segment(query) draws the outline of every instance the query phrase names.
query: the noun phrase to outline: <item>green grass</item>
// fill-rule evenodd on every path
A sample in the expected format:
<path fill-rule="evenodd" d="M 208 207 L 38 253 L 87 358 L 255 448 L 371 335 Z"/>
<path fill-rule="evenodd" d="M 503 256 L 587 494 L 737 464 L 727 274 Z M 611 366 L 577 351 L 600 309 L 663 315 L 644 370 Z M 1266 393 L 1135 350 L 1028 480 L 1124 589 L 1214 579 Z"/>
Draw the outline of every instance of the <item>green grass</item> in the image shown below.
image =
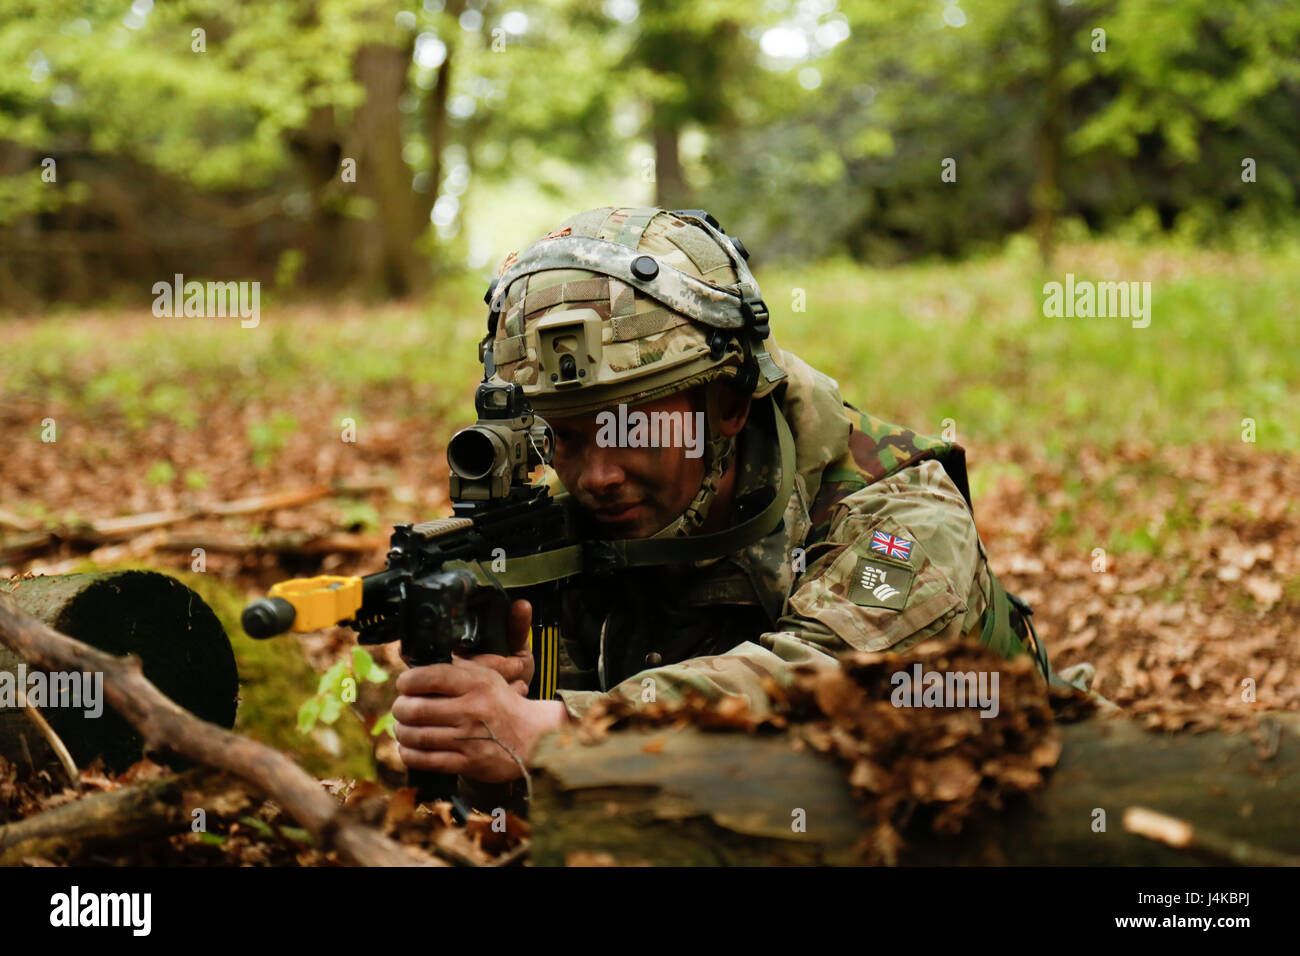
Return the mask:
<path fill-rule="evenodd" d="M 778 342 L 839 381 L 846 398 L 883 416 L 937 433 L 944 417 L 956 420 L 959 437 L 1039 442 L 1058 454 L 1082 442 L 1223 443 L 1241 441 L 1242 419 L 1253 418 L 1260 447 L 1300 449 L 1295 416 L 1300 383 L 1300 249 L 1231 257 L 1097 242 L 1066 248 L 1049 274 L 1014 244 L 997 257 L 957 264 L 922 264 L 887 270 L 863 270 L 845 262 L 760 275 Z M 1123 318 L 1047 318 L 1042 315 L 1042 283 L 1062 280 L 1068 270 L 1080 278 L 1152 281 L 1153 309 L 1149 328 L 1135 329 Z M 789 312 L 795 289 L 805 289 L 807 312 Z"/>
<path fill-rule="evenodd" d="M 839 380 L 845 398 L 885 418 L 937 433 L 944 418 L 955 419 L 959 440 L 1037 443 L 1051 454 L 1065 454 L 1082 442 L 1240 442 L 1243 418 L 1254 419 L 1259 447 L 1300 449 L 1294 411 L 1300 400 L 1300 248 L 1231 254 L 1100 240 L 1063 247 L 1054 268 L 1045 274 L 1025 243 L 1013 240 L 998 255 L 959 263 L 920 263 L 883 270 L 837 261 L 796 269 L 766 270 L 756 262 L 778 343 Z M 135 428 L 158 415 L 192 428 L 206 400 L 273 403 L 303 388 L 330 385 L 333 416 L 357 418 L 367 395 L 400 387 L 399 410 L 447 428 L 472 416 L 471 394 L 477 375 L 475 344 L 483 331 L 482 281 L 469 276 L 444 279 L 433 302 L 375 306 L 273 306 L 254 330 L 221 319 L 156 319 L 145 310 L 83 317 L 63 312 L 7 330 L 0 354 L 0 393 L 71 406 L 71 411 L 116 410 Z M 1082 278 L 1152 282 L 1151 327 L 1135 330 L 1126 318 L 1049 318 L 1042 316 L 1043 282 L 1063 279 L 1067 270 Z M 262 456 L 273 454 L 293 427 L 270 411 L 249 438 Z M 791 311 L 800 293 L 807 309 Z"/>

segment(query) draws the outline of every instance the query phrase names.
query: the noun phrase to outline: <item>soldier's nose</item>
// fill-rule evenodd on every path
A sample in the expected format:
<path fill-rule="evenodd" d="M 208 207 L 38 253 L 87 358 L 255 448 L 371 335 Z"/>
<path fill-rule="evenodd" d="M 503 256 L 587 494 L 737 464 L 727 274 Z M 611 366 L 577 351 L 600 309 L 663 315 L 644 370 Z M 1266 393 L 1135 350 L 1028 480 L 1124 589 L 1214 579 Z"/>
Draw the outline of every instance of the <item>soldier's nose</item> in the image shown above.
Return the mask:
<path fill-rule="evenodd" d="M 578 483 L 580 490 L 597 499 L 609 499 L 617 496 L 619 486 L 625 482 L 626 475 L 611 456 L 598 449 L 593 449 L 595 453 L 588 456 Z"/>

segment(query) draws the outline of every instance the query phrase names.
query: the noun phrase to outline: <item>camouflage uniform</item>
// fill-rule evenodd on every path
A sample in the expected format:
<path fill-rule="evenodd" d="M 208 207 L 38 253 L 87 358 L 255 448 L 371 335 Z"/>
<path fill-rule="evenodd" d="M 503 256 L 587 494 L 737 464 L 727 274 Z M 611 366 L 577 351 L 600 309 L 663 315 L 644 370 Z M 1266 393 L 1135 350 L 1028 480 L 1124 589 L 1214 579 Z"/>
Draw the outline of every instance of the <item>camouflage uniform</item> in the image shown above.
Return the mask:
<path fill-rule="evenodd" d="M 992 576 L 971 515 L 962 449 L 888 424 L 845 405 L 834 381 L 772 343 L 756 281 L 742 260 L 748 253 L 704 214 L 607 207 L 578 214 L 522 254 L 508 256 L 487 296 L 493 310 L 483 352 L 487 374 L 521 385 L 540 415 L 579 415 L 625 403 L 635 405 L 724 377 L 752 396 L 754 411 L 773 403 L 794 436 L 794 484 L 781 523 L 765 537 L 723 558 L 616 572 L 580 583 L 564 595 L 561 621 L 563 656 L 557 694 L 576 718 L 603 692 L 635 702 L 668 699 L 690 688 L 707 696 L 744 695 L 757 712 L 767 708 L 766 680 L 785 680 L 791 664 L 831 664 L 839 651 L 903 649 L 929 636 L 973 635 L 1008 655 L 1022 651 L 1023 626 L 1008 624 L 1008 601 Z M 762 509 L 756 502 L 781 468 L 777 442 L 753 412 L 740 438 L 722 441 L 711 431 L 703 489 L 680 519 L 654 536 L 691 535 L 698 530 L 723 468 L 738 467 L 731 521 L 735 526 Z"/>
<path fill-rule="evenodd" d="M 689 688 L 708 697 L 743 695 L 757 712 L 769 707 L 764 679 L 785 680 L 791 664 L 834 664 L 834 655 L 847 650 L 902 650 L 927 637 L 978 636 L 990 586 L 986 557 L 965 497 L 934 453 L 949 446 L 882 423 L 843 405 L 836 383 L 789 353 L 777 353 L 777 361 L 790 378 L 780 407 L 796 438 L 797 479 L 781 525 L 766 538 L 724 559 L 697 563 L 691 570 L 639 569 L 615 581 L 601 581 L 573 595 L 561 626 L 565 654 L 557 694 L 575 719 L 604 691 L 634 704 L 649 698 L 669 701 Z M 735 502 L 762 483 L 776 450 L 758 431 L 749 427 L 741 434 Z M 876 532 L 898 541 L 891 555 L 872 548 L 873 541 L 889 550 Z M 872 588 L 861 587 L 865 573 Z"/>

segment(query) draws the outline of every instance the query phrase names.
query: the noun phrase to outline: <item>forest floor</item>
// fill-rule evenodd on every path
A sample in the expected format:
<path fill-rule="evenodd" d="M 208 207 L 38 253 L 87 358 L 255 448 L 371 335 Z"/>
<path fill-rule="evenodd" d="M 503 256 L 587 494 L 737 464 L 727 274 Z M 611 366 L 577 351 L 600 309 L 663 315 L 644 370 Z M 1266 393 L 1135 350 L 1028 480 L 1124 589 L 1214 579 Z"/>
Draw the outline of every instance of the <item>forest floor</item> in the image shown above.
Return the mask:
<path fill-rule="evenodd" d="M 1153 282 L 1152 324 L 1134 329 L 1126 319 L 1054 319 L 1041 315 L 1043 274 L 1029 257 L 1014 250 L 984 261 L 865 270 L 834 263 L 799 271 L 760 271 L 779 343 L 837 379 L 845 398 L 879 416 L 934 435 L 947 428 L 967 450 L 977 523 L 995 571 L 1008 589 L 1029 600 L 1057 670 L 1086 660 L 1097 667 L 1095 689 L 1155 729 L 1201 729 L 1261 710 L 1300 710 L 1300 329 L 1300 270 L 1294 253 L 1242 255 L 1093 243 L 1063 248 L 1051 278 L 1139 279 Z M 231 634 L 244 676 L 272 668 L 297 675 L 266 694 L 282 705 L 241 714 L 240 729 L 298 754 L 319 776 L 367 776 L 371 748 L 361 727 L 296 737 L 291 714 L 314 690 L 315 675 L 348 650 L 350 632 L 338 628 L 299 640 L 310 667 L 280 668 L 236 629 L 239 605 L 286 575 L 370 572 L 382 568 L 389 526 L 447 515 L 445 441 L 470 419 L 483 308 L 477 284 L 459 281 L 443 288 L 434 303 L 269 305 L 254 330 L 233 319 L 158 319 L 147 310 L 65 313 L 0 322 L 0 575 L 138 565 L 179 572 L 211 602 Z M 70 545 L 68 532 L 96 520 L 171 511 L 170 522 L 92 545 Z M 214 515 L 221 503 L 305 490 L 304 504 Z M 276 553 L 285 541 L 314 541 L 320 554 Z M 368 721 L 389 704 L 375 698 Z M 53 529 L 55 541 L 31 543 Z"/>

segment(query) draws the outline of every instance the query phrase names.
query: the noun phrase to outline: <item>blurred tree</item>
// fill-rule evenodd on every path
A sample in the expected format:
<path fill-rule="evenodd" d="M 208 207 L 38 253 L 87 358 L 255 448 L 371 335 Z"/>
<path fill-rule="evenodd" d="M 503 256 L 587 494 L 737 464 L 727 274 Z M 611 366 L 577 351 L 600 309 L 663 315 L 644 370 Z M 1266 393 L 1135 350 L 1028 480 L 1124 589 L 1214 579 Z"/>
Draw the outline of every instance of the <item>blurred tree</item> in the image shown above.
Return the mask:
<path fill-rule="evenodd" d="M 385 294 L 402 294 L 423 286 L 429 271 L 416 255 L 416 241 L 426 229 L 432 200 L 416 193 L 403 159 L 405 116 L 398 106 L 408 86 L 415 16 L 402 20 L 399 3 L 368 0 L 258 0 L 235 6 L 213 0 L 180 0 L 167 4 L 91 2 L 4 0 L 0 32 L 0 57 L 24 66 L 0 79 L 0 156 L 7 171 L 54 159 L 59 177 L 28 190 L 0 191 L 0 222 L 9 227 L 3 251 L 37 266 L 38 292 L 49 297 L 66 292 L 70 273 L 153 277 L 178 271 L 200 274 L 273 273 L 278 256 L 295 247 L 305 253 L 307 281 L 355 282 Z"/>
<path fill-rule="evenodd" d="M 757 37 L 765 68 L 749 76 L 742 124 L 713 138 L 708 156 L 715 208 L 769 254 L 802 258 L 838 251 L 876 261 L 929 252 L 952 255 L 1034 224 L 1045 250 L 1059 216 L 1080 217 L 1097 230 L 1121 225 L 1148 203 L 1166 228 L 1178 224 L 1202 238 L 1220 229 L 1230 213 L 1271 222 L 1294 220 L 1300 181 L 1300 143 L 1292 133 L 1299 86 L 1300 6 L 1267 0 L 1225 6 L 1208 0 L 1097 2 L 970 0 L 846 0 L 793 4 Z M 1241 181 L 1243 157 L 1254 157 L 1263 173 L 1254 185 Z M 951 159 L 951 182 L 941 175 Z"/>
<path fill-rule="evenodd" d="M 689 122 L 712 128 L 728 122 L 734 110 L 730 99 L 742 93 L 744 78 L 755 70 L 753 45 L 742 42 L 741 24 L 752 17 L 752 4 L 722 0 L 684 5 L 671 0 L 646 0 L 642 4 L 635 42 L 620 66 L 637 85 L 647 106 L 649 131 L 654 152 L 656 205 L 666 208 L 692 207 L 697 201 L 683 168 L 680 153 L 681 134 Z"/>
<path fill-rule="evenodd" d="M 0 191 L 0 301 L 96 296 L 121 280 L 135 293 L 171 273 L 233 278 L 291 276 L 311 285 L 353 284 L 386 296 L 421 290 L 437 272 L 464 263 L 456 243 L 473 182 L 523 176 L 556 193 L 572 169 L 640 174 L 628 166 L 648 151 L 660 206 L 705 205 L 767 254 L 807 259 L 838 250 L 873 261 L 926 253 L 954 255 L 1032 225 L 1046 253 L 1060 218 L 1079 217 L 1096 230 L 1122 225 L 1136 214 L 1202 238 L 1219 231 L 1230 215 L 1264 223 L 1293 219 L 1300 196 L 1300 144 L 1294 134 L 1300 79 L 1300 5 L 1273 0 L 1221 5 L 1209 0 L 793 0 L 672 2 L 668 0 L 426 0 L 407 9 L 400 0 L 173 0 L 0 0 Z M 688 136 L 707 145 L 702 163 L 683 147 Z"/>

